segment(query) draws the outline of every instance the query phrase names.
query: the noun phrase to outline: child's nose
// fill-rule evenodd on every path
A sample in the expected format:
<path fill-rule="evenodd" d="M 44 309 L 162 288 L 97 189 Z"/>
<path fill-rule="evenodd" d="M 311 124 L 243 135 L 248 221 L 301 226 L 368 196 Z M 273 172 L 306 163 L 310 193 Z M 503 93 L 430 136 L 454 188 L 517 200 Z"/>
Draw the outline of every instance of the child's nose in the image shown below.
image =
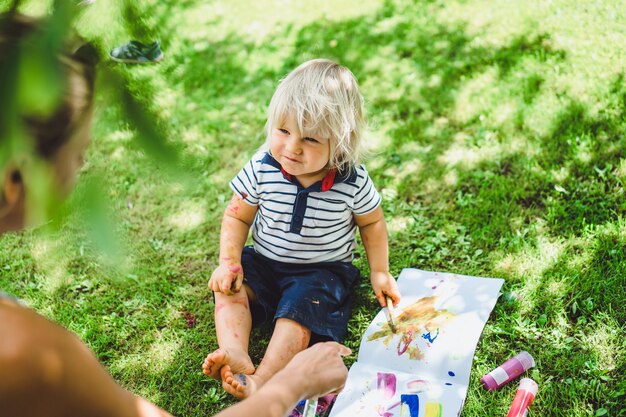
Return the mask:
<path fill-rule="evenodd" d="M 288 151 L 293 153 L 298 155 L 301 151 L 300 143 L 300 139 L 299 137 L 295 135 L 291 135 L 286 145 Z"/>

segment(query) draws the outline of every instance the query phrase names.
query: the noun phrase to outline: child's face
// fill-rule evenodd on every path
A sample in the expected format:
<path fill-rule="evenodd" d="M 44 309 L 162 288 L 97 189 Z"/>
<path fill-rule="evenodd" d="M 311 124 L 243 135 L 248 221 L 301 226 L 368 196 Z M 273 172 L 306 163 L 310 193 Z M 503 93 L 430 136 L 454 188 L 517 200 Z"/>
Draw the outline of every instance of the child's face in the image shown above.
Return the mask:
<path fill-rule="evenodd" d="M 330 143 L 328 138 L 324 138 L 317 136 L 303 136 L 299 129 L 297 124 L 293 117 L 289 117 L 280 124 L 274 127 L 271 134 L 270 143 L 270 148 L 272 155 L 281 165 L 285 171 L 294 176 L 306 187 L 302 180 L 307 183 L 311 184 L 316 181 L 323 179 L 328 170 L 328 164 L 330 156 Z"/>

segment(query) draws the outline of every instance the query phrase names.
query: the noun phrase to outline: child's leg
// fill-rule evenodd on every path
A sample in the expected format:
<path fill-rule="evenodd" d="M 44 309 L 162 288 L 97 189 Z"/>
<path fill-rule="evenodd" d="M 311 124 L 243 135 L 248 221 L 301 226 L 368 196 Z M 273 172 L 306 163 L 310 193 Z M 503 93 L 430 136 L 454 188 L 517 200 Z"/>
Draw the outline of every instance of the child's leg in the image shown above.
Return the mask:
<path fill-rule="evenodd" d="M 231 394 L 239 398 L 246 398 L 252 394 L 257 390 L 278 371 L 282 369 L 297 353 L 307 348 L 310 340 L 311 333 L 309 329 L 290 319 L 284 318 L 280 318 L 276 320 L 275 327 L 267 349 L 261 363 L 253 375 L 246 375 L 233 369 L 225 366 L 221 373 L 224 389 Z"/>
<path fill-rule="evenodd" d="M 227 364 L 233 373 L 252 374 L 254 370 L 254 366 L 248 354 L 249 337 L 251 328 L 251 317 L 247 292 L 251 290 L 244 285 L 245 289 L 233 295 L 226 295 L 222 293 L 215 293 L 215 325 L 219 348 L 208 355 L 203 363 L 203 372 L 208 376 L 216 379 L 220 378 L 220 369 Z"/>

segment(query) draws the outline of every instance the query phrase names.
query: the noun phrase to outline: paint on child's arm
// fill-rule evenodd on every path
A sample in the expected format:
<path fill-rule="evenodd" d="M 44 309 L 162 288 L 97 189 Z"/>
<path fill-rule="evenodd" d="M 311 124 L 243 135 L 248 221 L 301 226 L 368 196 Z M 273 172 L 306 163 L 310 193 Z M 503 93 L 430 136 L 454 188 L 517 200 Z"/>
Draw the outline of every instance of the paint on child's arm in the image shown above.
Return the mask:
<path fill-rule="evenodd" d="M 242 271 L 242 267 L 239 265 L 229 265 L 228 268 L 230 272 L 234 274 L 238 273 Z"/>
<path fill-rule="evenodd" d="M 236 197 L 233 197 L 229 203 L 227 207 L 227 211 L 233 214 L 238 214 L 239 210 L 239 201 L 241 201 L 241 199 Z"/>

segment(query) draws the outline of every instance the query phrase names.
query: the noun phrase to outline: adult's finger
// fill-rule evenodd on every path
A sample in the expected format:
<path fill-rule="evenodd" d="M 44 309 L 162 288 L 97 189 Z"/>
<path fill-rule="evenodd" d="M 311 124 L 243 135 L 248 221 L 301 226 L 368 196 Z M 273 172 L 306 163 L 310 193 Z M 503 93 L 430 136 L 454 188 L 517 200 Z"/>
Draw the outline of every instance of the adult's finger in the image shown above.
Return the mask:
<path fill-rule="evenodd" d="M 336 342 L 326 342 L 319 344 L 321 345 L 325 345 L 329 348 L 337 349 L 337 353 L 341 356 L 346 356 L 351 354 L 352 350 L 346 346 Z"/>

